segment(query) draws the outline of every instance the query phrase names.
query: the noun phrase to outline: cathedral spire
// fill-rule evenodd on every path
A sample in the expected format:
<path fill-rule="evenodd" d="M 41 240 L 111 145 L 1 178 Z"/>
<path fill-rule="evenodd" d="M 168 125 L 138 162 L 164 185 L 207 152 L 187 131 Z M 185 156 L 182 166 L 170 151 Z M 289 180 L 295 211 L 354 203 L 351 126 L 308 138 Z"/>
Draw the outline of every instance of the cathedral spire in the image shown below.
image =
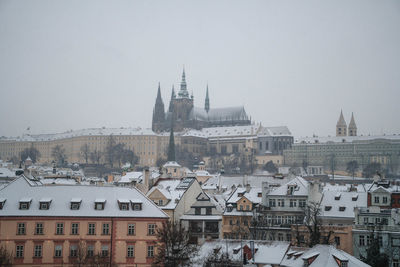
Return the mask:
<path fill-rule="evenodd" d="M 160 83 L 158 84 L 158 88 L 157 95 L 155 105 L 153 110 L 153 114 L 152 127 L 153 131 L 158 131 L 162 129 L 163 124 L 165 120 L 165 116 L 164 105 L 161 95 Z"/>
<path fill-rule="evenodd" d="M 186 77 L 185 73 L 185 69 L 183 67 L 182 79 L 180 87 L 180 92 L 179 90 L 178 96 L 181 98 L 189 98 L 189 94 L 187 90 Z"/>
<path fill-rule="evenodd" d="M 173 112 L 173 102 L 172 104 L 173 100 L 177 97 L 176 96 L 174 88 L 174 85 L 172 85 L 172 89 L 171 98 L 169 106 L 169 110 L 167 111 L 172 112 Z"/>
<path fill-rule="evenodd" d="M 205 104 L 205 109 L 208 114 L 209 108 L 210 110 L 209 96 L 208 83 L 207 85 L 206 93 Z"/>

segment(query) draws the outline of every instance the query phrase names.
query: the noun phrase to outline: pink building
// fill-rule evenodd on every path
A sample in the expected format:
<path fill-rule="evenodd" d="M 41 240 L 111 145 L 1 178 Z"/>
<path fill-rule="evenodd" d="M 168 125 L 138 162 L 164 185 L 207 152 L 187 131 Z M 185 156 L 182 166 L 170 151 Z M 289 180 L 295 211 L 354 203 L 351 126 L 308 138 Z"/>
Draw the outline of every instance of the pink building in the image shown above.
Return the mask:
<path fill-rule="evenodd" d="M 20 177 L 0 191 L 0 244 L 13 254 L 13 265 L 18 266 L 59 266 L 88 265 L 92 263 L 111 263 L 120 266 L 150 266 L 155 253 L 156 238 L 155 234 L 157 227 L 161 227 L 163 221 L 168 220 L 168 216 L 150 200 L 135 188 L 110 187 L 106 186 L 85 186 L 77 185 L 43 186 L 37 181 L 24 177 Z"/>

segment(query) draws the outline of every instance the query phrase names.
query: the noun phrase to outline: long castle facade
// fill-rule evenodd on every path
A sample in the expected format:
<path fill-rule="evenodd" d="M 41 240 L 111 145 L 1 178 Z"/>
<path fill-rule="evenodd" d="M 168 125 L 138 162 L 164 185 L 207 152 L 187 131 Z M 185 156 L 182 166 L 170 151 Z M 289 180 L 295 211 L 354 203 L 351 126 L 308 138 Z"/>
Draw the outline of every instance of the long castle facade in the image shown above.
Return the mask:
<path fill-rule="evenodd" d="M 168 109 L 165 112 L 165 109 L 161 94 L 160 84 L 159 83 L 156 101 L 153 111 L 152 126 L 152 130 L 156 132 L 168 131 L 172 125 L 175 131 L 181 131 L 186 128 L 199 129 L 209 127 L 245 125 L 250 125 L 251 121 L 243 106 L 223 108 L 210 108 L 210 100 L 207 86 L 204 108 L 195 107 L 193 94 L 189 95 L 188 93 L 185 72 L 183 69 L 181 85 L 177 96 L 173 86 L 172 90 L 171 97 Z"/>

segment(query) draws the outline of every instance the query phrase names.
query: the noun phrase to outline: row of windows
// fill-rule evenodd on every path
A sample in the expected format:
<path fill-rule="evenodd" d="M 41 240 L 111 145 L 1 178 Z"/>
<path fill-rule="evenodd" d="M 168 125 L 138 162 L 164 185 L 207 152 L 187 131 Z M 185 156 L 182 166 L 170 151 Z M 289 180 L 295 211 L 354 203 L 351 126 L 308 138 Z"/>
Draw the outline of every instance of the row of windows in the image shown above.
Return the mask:
<path fill-rule="evenodd" d="M 34 235 L 44 235 L 44 223 L 38 222 L 35 226 Z M 26 235 L 26 223 L 22 222 L 17 224 L 17 235 Z M 88 223 L 88 230 L 87 235 L 96 235 L 96 223 Z M 64 235 L 64 223 L 60 222 L 61 223 L 56 223 L 56 235 Z M 79 223 L 71 223 L 71 232 L 70 230 L 71 235 L 79 235 Z M 102 235 L 109 235 L 111 230 L 109 223 L 102 223 Z M 147 235 L 155 235 L 156 231 L 156 224 L 148 224 Z M 127 235 L 135 235 L 135 224 L 128 224 Z"/>
<path fill-rule="evenodd" d="M 130 203 L 131 205 L 131 209 L 134 210 L 142 210 L 142 203 L 138 203 L 130 202 L 122 203 L 118 201 L 118 203 L 120 210 L 129 210 Z M 22 210 L 26 210 L 30 209 L 31 201 L 20 201 L 19 204 L 19 209 Z M 70 204 L 70 209 L 73 210 L 79 210 L 80 208 L 81 202 L 79 201 L 71 201 Z M 49 210 L 51 202 L 52 201 L 47 201 L 49 202 L 40 202 L 39 207 L 40 210 Z M 102 202 L 95 202 L 94 209 L 97 210 L 104 210 L 106 202 Z M 0 207 L 1 210 L 4 206 L 4 202 Z"/>
<path fill-rule="evenodd" d="M 285 203 L 288 201 L 284 199 L 269 199 L 269 207 L 274 207 L 278 206 L 279 207 L 285 207 Z M 288 205 L 289 203 L 289 207 L 297 207 L 297 203 L 298 205 L 298 207 L 305 207 L 306 205 L 306 200 L 304 200 L 290 199 Z"/>
<path fill-rule="evenodd" d="M 43 253 L 43 244 L 34 244 L 33 257 L 36 258 L 41 258 Z M 80 248 L 78 244 L 71 244 L 69 247 L 69 257 L 78 257 L 78 251 Z M 17 244 L 16 247 L 15 258 L 24 258 L 24 251 L 25 249 L 23 244 Z M 54 247 L 54 257 L 59 258 L 63 256 L 63 245 L 57 243 Z M 135 257 L 135 245 L 129 244 L 125 247 L 127 248 L 126 253 L 126 257 L 131 258 Z M 101 250 L 100 255 L 103 257 L 107 257 L 109 254 L 109 244 L 101 244 Z M 94 257 L 94 245 L 89 243 L 86 247 L 86 257 Z M 154 245 L 147 245 L 147 257 L 154 257 Z"/>

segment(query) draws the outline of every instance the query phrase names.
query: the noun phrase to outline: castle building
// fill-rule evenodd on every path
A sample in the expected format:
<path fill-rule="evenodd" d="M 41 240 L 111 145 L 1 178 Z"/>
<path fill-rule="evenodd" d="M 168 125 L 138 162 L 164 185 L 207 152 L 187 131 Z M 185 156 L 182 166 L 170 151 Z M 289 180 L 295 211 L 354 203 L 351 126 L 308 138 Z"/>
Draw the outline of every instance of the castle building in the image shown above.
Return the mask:
<path fill-rule="evenodd" d="M 159 86 L 155 105 L 153 111 L 152 130 L 158 132 L 167 131 L 173 125 L 175 131 L 181 131 L 185 128 L 200 129 L 207 127 L 227 126 L 246 125 L 250 125 L 251 121 L 243 106 L 223 108 L 211 108 L 207 84 L 206 95 L 204 108 L 195 107 L 193 94 L 189 96 L 186 80 L 185 72 L 183 69 L 182 80 L 180 85 L 180 89 L 177 95 L 175 93 L 174 86 L 172 89 L 171 99 L 169 105 L 168 111 L 164 113 L 164 105 L 162 100 Z"/>

